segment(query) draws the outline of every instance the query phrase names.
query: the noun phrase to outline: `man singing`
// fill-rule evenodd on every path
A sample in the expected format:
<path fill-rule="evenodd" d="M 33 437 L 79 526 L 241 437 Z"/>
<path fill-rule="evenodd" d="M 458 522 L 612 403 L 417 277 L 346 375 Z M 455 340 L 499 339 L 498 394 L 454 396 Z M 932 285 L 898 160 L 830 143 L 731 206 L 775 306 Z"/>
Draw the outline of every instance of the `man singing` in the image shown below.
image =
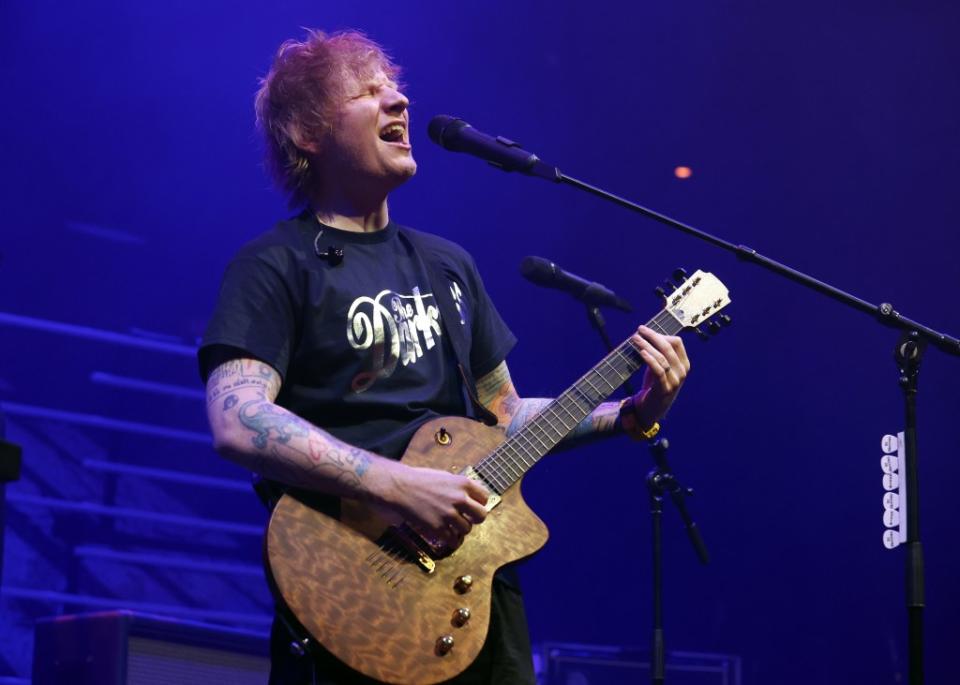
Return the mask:
<path fill-rule="evenodd" d="M 265 138 L 268 167 L 299 213 L 243 247 L 229 265 L 198 357 L 207 386 L 207 410 L 217 452 L 283 488 L 306 494 L 335 512 L 337 498 L 355 498 L 396 515 L 453 550 L 485 519 L 488 492 L 478 481 L 441 470 L 411 467 L 398 461 L 416 428 L 437 416 L 492 414 L 510 436 L 550 400 L 519 398 L 504 361 L 516 341 L 487 295 L 472 258 L 453 242 L 398 225 L 389 214 L 388 195 L 417 172 L 409 137 L 409 103 L 398 84 L 399 69 L 377 44 L 355 31 L 328 35 L 312 30 L 303 42 L 287 41 L 281 47 L 256 96 L 257 123 Z M 691 368 L 682 341 L 641 327 L 632 338 L 647 366 L 640 393 L 623 403 L 603 403 L 571 433 L 575 437 L 626 432 L 639 440 L 653 436 Z M 470 667 L 451 682 L 499 685 L 535 683 L 522 599 L 509 567 L 494 580 L 490 629 L 484 648 Z M 274 622 L 271 684 L 372 683 L 321 649 L 302 658 L 289 652 L 292 637 L 282 623 Z M 448 287 L 456 309 L 445 311 L 434 290 Z M 451 337 L 466 341 L 459 353 Z"/>

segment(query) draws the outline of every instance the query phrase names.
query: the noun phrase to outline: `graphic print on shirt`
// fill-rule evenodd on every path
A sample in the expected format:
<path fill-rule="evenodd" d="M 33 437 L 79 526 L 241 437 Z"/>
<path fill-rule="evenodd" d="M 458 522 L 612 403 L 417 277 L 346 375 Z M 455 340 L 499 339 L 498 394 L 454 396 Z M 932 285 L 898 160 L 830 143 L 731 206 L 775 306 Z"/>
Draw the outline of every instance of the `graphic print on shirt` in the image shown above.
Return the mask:
<path fill-rule="evenodd" d="M 371 387 L 377 379 L 391 376 L 395 371 L 398 361 L 404 366 L 415 363 L 427 352 L 437 347 L 441 333 L 438 310 L 432 293 L 421 295 L 418 287 L 414 287 L 411 295 L 401 295 L 385 289 L 372 298 L 363 295 L 355 299 L 348 310 L 347 337 L 350 346 L 357 350 L 371 350 L 369 369 L 356 374 L 351 384 L 353 392 L 360 393 Z"/>
<path fill-rule="evenodd" d="M 458 282 L 453 280 L 449 280 L 450 286 L 450 291 L 454 301 L 460 320 L 461 326 L 466 324 L 462 290 Z"/>

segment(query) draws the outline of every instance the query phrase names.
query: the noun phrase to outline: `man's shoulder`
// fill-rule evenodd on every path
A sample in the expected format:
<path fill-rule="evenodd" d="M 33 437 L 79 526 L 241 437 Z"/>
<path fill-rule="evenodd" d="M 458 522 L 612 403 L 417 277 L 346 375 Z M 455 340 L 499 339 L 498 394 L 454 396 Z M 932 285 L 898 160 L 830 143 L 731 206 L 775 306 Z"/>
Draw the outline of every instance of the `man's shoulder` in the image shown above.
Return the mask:
<path fill-rule="evenodd" d="M 428 256 L 432 256 L 449 265 L 463 268 L 474 269 L 474 259 L 467 250 L 457 243 L 434 233 L 418 230 L 401 225 L 400 230 L 411 238 L 418 248 L 426 251 Z"/>
<path fill-rule="evenodd" d="M 302 213 L 277 223 L 270 229 L 258 235 L 241 246 L 235 255 L 234 260 L 247 260 L 251 259 L 263 261 L 274 266 L 288 266 L 294 262 L 304 259 L 310 246 L 306 233 L 310 224 Z"/>

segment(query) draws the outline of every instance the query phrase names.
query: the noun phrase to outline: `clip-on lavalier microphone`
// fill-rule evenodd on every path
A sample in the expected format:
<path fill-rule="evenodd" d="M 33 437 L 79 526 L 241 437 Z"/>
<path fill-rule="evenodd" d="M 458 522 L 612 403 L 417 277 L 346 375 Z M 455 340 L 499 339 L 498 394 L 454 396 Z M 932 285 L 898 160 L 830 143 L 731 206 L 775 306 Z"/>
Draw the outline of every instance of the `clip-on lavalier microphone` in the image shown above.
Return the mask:
<path fill-rule="evenodd" d="M 321 229 L 318 233 L 314 241 L 314 247 L 316 255 L 320 258 L 328 261 L 331 266 L 336 266 L 343 262 L 344 258 L 344 249 L 329 245 L 326 251 L 321 252 L 319 245 L 319 240 L 323 232 Z"/>

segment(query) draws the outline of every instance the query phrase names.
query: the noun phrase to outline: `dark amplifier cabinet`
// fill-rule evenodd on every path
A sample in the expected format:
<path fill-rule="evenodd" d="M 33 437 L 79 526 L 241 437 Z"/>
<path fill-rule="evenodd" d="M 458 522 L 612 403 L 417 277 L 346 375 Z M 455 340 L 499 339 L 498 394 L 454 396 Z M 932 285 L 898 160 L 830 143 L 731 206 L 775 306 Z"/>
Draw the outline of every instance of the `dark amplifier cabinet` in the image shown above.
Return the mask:
<path fill-rule="evenodd" d="M 269 674 L 269 643 L 267 635 L 126 611 L 105 612 L 63 616 L 37 621 L 34 647 L 33 685 L 216 685 L 265 685 Z"/>
<path fill-rule="evenodd" d="M 627 683 L 650 683 L 650 654 L 648 650 L 627 647 L 560 643 L 542 643 L 534 654 L 539 685 L 623 685 Z M 734 655 L 681 651 L 667 651 L 666 658 L 665 682 L 671 685 L 740 685 L 741 671 L 740 658 Z"/>
<path fill-rule="evenodd" d="M 6 484 L 19 479 L 21 468 L 21 447 L 3 440 L 4 426 L 4 415 L 0 412 L 0 582 L 2 582 L 2 576 L 5 522 L 4 510 L 5 506 L 5 492 Z"/>

